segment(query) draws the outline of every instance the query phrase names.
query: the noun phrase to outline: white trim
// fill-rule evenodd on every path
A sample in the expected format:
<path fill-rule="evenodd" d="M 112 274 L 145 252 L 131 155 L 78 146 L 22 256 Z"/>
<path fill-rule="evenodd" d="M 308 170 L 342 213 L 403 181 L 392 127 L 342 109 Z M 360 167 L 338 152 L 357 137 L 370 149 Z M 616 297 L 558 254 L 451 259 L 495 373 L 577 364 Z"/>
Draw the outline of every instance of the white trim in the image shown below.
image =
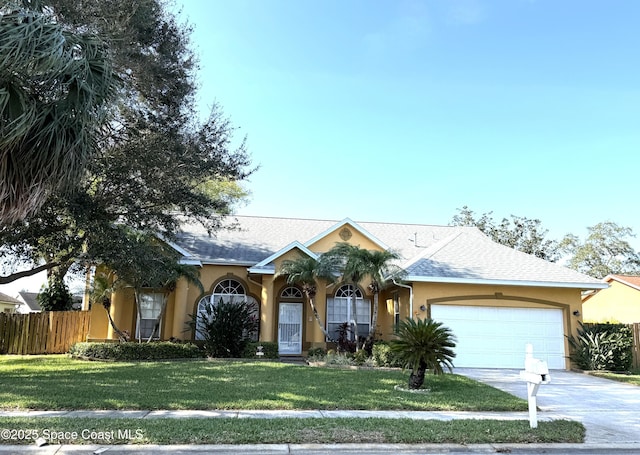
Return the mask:
<path fill-rule="evenodd" d="M 178 262 L 183 265 L 192 265 L 202 267 L 202 265 L 203 265 L 201 261 L 195 259 L 181 258 Z"/>
<path fill-rule="evenodd" d="M 203 260 L 200 262 L 204 265 L 230 266 L 239 266 L 250 267 L 255 265 L 255 262 L 239 261 L 236 262 L 232 260 Z"/>
<path fill-rule="evenodd" d="M 302 252 L 315 259 L 317 259 L 318 255 L 310 250 L 304 245 L 297 241 L 296 240 L 278 251 L 249 268 L 249 273 L 268 274 L 272 274 L 276 272 L 274 266 L 270 265 L 274 260 L 283 255 L 296 248 L 301 250 Z"/>
<path fill-rule="evenodd" d="M 276 271 L 274 266 L 269 266 L 271 267 L 251 267 L 247 269 L 250 274 L 251 274 L 274 275 Z"/>
<path fill-rule="evenodd" d="M 640 290 L 640 286 L 635 285 L 626 281 L 626 280 L 620 278 L 620 276 L 612 275 L 608 275 L 602 280 L 608 284 L 611 281 L 616 281 L 627 286 L 637 290 Z"/>
<path fill-rule="evenodd" d="M 495 279 L 469 278 L 418 276 L 412 275 L 403 278 L 403 281 L 412 282 L 454 283 L 459 284 L 503 285 L 510 286 L 541 287 L 568 288 L 591 289 L 605 289 L 609 285 L 605 283 L 591 283 L 569 282 L 526 281 Z"/>
<path fill-rule="evenodd" d="M 348 224 L 354 229 L 377 245 L 381 248 L 385 250 L 391 249 L 385 244 L 370 233 L 365 229 L 349 218 L 345 218 L 345 219 L 341 221 L 307 241 L 303 244 L 307 247 L 318 241 L 333 232 Z"/>

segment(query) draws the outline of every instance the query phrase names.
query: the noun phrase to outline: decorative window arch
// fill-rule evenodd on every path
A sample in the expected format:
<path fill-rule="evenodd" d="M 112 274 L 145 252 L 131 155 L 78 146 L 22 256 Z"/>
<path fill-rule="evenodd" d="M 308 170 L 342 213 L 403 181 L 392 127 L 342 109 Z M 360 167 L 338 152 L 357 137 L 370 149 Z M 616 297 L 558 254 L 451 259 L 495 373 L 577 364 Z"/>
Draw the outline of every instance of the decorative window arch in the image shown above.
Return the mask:
<path fill-rule="evenodd" d="M 286 299 L 301 299 L 303 298 L 303 294 L 301 290 L 296 287 L 292 286 L 290 286 L 283 289 L 280 295 L 281 298 Z"/>
<path fill-rule="evenodd" d="M 368 335 L 371 323 L 371 301 L 364 298 L 364 294 L 359 287 L 350 284 L 346 284 L 339 287 L 335 292 L 333 297 L 327 299 L 327 329 L 333 338 L 337 340 L 339 327 L 346 322 L 352 325 L 356 321 L 358 328 L 358 333 L 359 337 Z M 351 299 L 355 295 L 356 303 L 356 314 L 353 314 L 352 303 Z M 350 339 L 353 339 L 353 333 L 350 333 Z"/>
<path fill-rule="evenodd" d="M 247 294 L 245 288 L 241 282 L 232 278 L 227 278 L 222 280 L 215 285 L 211 294 L 205 295 L 199 300 L 197 307 L 197 319 L 198 317 L 197 327 L 200 328 L 202 319 L 207 316 L 207 306 L 216 306 L 221 302 L 253 302 L 257 303 L 255 298 Z M 195 335 L 195 340 L 202 340 L 204 337 L 197 328 Z M 256 317 L 259 317 L 259 306 L 256 304 Z M 258 340 L 258 334 L 256 334 L 254 342 Z"/>

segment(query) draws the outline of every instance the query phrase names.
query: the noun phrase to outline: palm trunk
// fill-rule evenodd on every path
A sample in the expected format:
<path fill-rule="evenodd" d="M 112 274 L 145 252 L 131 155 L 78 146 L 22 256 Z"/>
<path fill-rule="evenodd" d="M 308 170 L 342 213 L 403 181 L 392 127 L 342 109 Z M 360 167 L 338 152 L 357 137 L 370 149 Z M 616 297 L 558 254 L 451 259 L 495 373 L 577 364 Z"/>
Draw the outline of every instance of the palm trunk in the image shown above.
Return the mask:
<path fill-rule="evenodd" d="M 408 384 L 409 388 L 413 390 L 421 388 L 425 380 L 426 366 L 425 362 L 421 361 L 417 369 L 413 369 L 410 375 Z"/>
<path fill-rule="evenodd" d="M 355 345 L 355 351 L 358 352 L 360 347 L 359 344 L 358 335 L 357 314 L 357 310 L 355 290 L 355 286 L 353 286 L 351 298 L 352 300 L 351 306 L 352 314 L 353 326 L 353 330 Z"/>
<path fill-rule="evenodd" d="M 105 308 L 110 324 L 115 333 L 117 334 L 120 342 L 124 342 L 128 341 L 128 337 L 117 327 L 110 313 L 110 309 L 106 307 Z"/>
<path fill-rule="evenodd" d="M 368 345 L 375 336 L 375 332 L 377 325 L 378 313 L 379 297 L 379 293 L 375 291 L 374 296 L 373 309 L 370 329 L 366 340 L 364 345 Z"/>
<path fill-rule="evenodd" d="M 316 307 L 313 301 L 313 297 L 309 296 L 307 296 L 309 303 L 314 314 L 314 316 L 319 326 L 325 337 L 329 342 L 336 343 L 337 341 L 331 338 L 328 331 L 322 321 L 320 317 Z"/>
<path fill-rule="evenodd" d="M 140 343 L 142 342 L 141 335 L 141 329 L 140 325 L 142 318 L 141 310 L 139 302 L 140 302 L 138 289 L 136 288 L 135 287 L 134 292 L 135 303 L 137 311 L 137 317 L 136 338 L 139 344 Z"/>

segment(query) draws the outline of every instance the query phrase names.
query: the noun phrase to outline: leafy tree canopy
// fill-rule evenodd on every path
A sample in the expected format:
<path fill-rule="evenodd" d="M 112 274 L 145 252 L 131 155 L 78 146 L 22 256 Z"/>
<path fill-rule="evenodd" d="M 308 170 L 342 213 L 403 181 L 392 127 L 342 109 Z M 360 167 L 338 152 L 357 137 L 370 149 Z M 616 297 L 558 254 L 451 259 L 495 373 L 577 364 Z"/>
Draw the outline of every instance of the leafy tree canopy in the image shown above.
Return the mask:
<path fill-rule="evenodd" d="M 640 274 L 640 253 L 635 250 L 628 241 L 635 236 L 631 228 L 622 226 L 610 221 L 605 221 L 588 228 L 588 236 L 584 241 L 572 234 L 565 236 L 560 245 L 562 250 L 569 255 L 568 267 L 596 278 L 603 278 L 610 274 Z"/>
<path fill-rule="evenodd" d="M 457 226 L 475 226 L 494 241 L 519 251 L 524 252 L 549 261 L 557 261 L 559 257 L 559 242 L 547 238 L 548 230 L 543 228 L 540 220 L 512 215 L 508 218 L 504 218 L 499 222 L 493 219 L 492 212 L 484 213 L 477 217 L 473 211 L 466 206 L 461 209 L 457 209 L 458 213 L 453 217 L 451 224 Z"/>
<path fill-rule="evenodd" d="M 122 82 L 117 101 L 110 105 L 113 115 L 108 135 L 101 140 L 99 152 L 92 157 L 71 193 L 53 193 L 40 211 L 14 225 L 0 224 L 0 243 L 4 257 L 13 257 L 13 264 L 5 264 L 11 273 L 0 278 L 0 284 L 43 269 L 49 270 L 50 281 L 60 280 L 74 264 L 84 265 L 107 261 L 120 246 L 117 242 L 131 230 L 141 233 L 158 234 L 169 240 L 173 238 L 183 222 L 199 222 L 212 232 L 221 227 L 221 217 L 231 212 L 235 204 L 247 195 L 241 183 L 252 171 L 244 140 L 233 140 L 234 129 L 218 105 L 214 106 L 208 119 L 200 123 L 194 105 L 196 60 L 189 46 L 189 27 L 177 23 L 162 0 L 115 0 L 104 2 L 65 0 L 50 0 L 46 3 L 55 11 L 60 21 L 71 26 L 95 31 L 110 44 L 115 68 Z"/>

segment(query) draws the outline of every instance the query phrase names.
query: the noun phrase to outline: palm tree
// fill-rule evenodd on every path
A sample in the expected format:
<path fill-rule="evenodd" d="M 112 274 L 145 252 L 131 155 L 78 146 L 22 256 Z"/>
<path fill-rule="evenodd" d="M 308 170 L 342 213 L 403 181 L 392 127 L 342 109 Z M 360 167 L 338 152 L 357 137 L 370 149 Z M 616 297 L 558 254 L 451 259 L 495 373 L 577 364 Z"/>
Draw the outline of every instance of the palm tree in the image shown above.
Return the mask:
<path fill-rule="evenodd" d="M 283 261 L 276 276 L 286 276 L 287 283 L 291 285 L 295 284 L 299 284 L 308 301 L 317 322 L 320 328 L 328 341 L 335 342 L 330 335 L 320 317 L 314 302 L 317 291 L 317 280 L 323 280 L 332 283 L 335 281 L 335 268 L 331 262 L 329 257 L 317 259 L 309 256 L 305 256 L 295 260 L 287 260 Z"/>
<path fill-rule="evenodd" d="M 118 336 L 120 342 L 124 342 L 128 341 L 129 337 L 117 327 L 110 313 L 111 303 L 111 295 L 116 289 L 116 285 L 114 277 L 112 273 L 104 274 L 100 273 L 95 275 L 91 289 L 90 300 L 93 304 L 98 304 L 102 305 L 106 312 L 111 326 L 113 330 Z"/>
<path fill-rule="evenodd" d="M 455 356 L 453 349 L 456 345 L 456 339 L 450 329 L 431 319 L 406 319 L 400 323 L 398 328 L 397 339 L 390 341 L 391 349 L 402 363 L 404 367 L 412 369 L 408 384 L 409 389 L 418 389 L 423 385 L 426 371 L 430 370 L 435 374 L 444 374 L 443 365 L 451 371 L 453 365 L 452 361 Z"/>
<path fill-rule="evenodd" d="M 371 327 L 365 343 L 370 342 L 374 335 L 377 324 L 379 301 L 379 294 L 388 284 L 392 277 L 397 278 L 404 274 L 404 271 L 393 263 L 401 257 L 395 252 L 386 250 L 382 251 L 373 251 L 363 250 L 363 256 L 366 274 L 370 277 L 371 281 L 368 287 L 373 294 L 374 298 Z"/>
<path fill-rule="evenodd" d="M 363 253 L 364 250 L 357 246 L 344 242 L 335 245 L 330 251 L 326 253 L 326 257 L 332 258 L 331 263 L 340 264 L 340 268 L 343 280 L 352 285 L 354 289 L 351 295 L 351 314 L 353 330 L 353 334 L 357 351 L 359 350 L 357 318 L 357 309 L 355 288 L 364 277 L 367 272 L 368 262 Z"/>
<path fill-rule="evenodd" d="M 364 344 L 370 342 L 374 335 L 376 330 L 379 306 L 379 294 L 389 282 L 389 277 L 399 277 L 405 272 L 393 263 L 401 257 L 396 252 L 386 250 L 380 251 L 375 250 L 371 251 L 346 243 L 339 243 L 329 252 L 329 256 L 336 256 L 342 258 L 344 279 L 355 286 L 363 279 L 368 276 L 371 280 L 368 289 L 373 293 L 374 299 L 370 329 Z M 351 303 L 353 318 L 357 321 L 357 313 L 355 295 L 353 293 Z M 357 324 L 355 322 L 354 333 L 356 341 L 358 341 Z"/>
<path fill-rule="evenodd" d="M 164 264 L 165 268 L 154 271 L 156 284 L 162 289 L 163 295 L 161 310 L 155 320 L 152 331 L 147 341 L 150 342 L 159 330 L 161 321 L 165 314 L 169 295 L 176 290 L 178 281 L 183 278 L 189 283 L 197 286 L 201 292 L 205 291 L 202 283 L 199 278 L 200 274 L 198 268 L 194 266 L 181 264 L 176 262 L 169 262 Z"/>
<path fill-rule="evenodd" d="M 14 222 L 38 210 L 52 191 L 68 188 L 77 181 L 89 158 L 96 152 L 110 103 L 116 93 L 116 79 L 108 49 L 101 40 L 82 31 L 74 31 L 63 25 L 51 11 L 29 7 L 38 3 L 23 1 L 5 5 L 0 16 L 0 73 L 3 79 L 0 85 L 0 222 Z"/>

